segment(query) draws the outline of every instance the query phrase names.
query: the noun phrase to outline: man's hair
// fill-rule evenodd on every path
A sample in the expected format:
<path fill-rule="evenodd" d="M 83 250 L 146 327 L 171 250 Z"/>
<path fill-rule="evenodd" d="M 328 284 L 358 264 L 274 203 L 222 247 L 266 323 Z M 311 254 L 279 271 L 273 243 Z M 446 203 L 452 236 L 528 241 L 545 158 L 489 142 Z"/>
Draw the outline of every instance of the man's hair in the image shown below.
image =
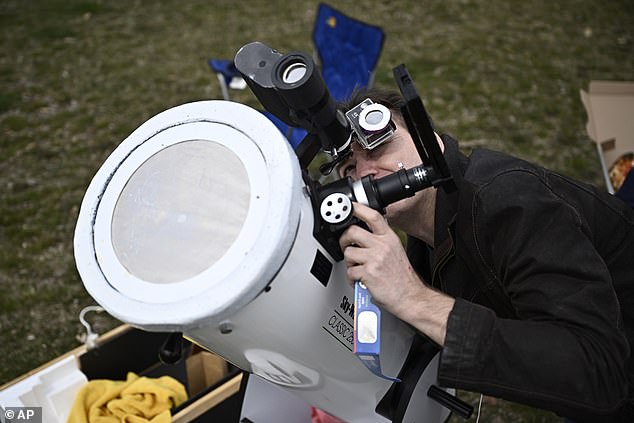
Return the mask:
<path fill-rule="evenodd" d="M 403 97 L 396 91 L 374 88 L 359 88 L 354 90 L 348 99 L 341 102 L 339 104 L 340 109 L 347 111 L 353 108 L 367 98 L 371 99 L 374 103 L 379 103 L 385 106 L 398 116 L 401 117 L 400 109 L 405 103 Z"/>

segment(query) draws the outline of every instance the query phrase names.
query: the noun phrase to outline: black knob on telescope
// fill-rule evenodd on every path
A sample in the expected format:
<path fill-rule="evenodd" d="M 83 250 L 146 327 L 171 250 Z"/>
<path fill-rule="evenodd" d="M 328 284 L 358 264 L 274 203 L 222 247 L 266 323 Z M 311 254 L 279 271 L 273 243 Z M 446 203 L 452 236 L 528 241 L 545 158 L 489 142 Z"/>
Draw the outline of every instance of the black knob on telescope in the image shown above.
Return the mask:
<path fill-rule="evenodd" d="M 178 332 L 174 332 L 169 335 L 162 346 L 160 348 L 158 352 L 159 360 L 164 364 L 172 365 L 177 363 L 181 360 L 183 353 L 183 342 L 182 333 Z"/>

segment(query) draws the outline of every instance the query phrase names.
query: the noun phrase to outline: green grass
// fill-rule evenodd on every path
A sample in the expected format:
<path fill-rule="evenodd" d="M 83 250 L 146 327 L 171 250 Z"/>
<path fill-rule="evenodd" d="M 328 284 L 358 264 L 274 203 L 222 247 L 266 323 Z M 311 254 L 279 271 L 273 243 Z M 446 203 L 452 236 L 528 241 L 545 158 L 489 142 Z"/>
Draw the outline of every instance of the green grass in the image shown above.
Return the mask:
<path fill-rule="evenodd" d="M 76 335 L 82 331 L 77 318 L 80 309 L 95 302 L 87 295 L 74 268 L 72 249 L 73 230 L 82 196 L 92 176 L 112 150 L 141 123 L 162 110 L 187 102 L 221 97 L 219 88 L 205 61 L 211 57 L 232 57 L 240 46 L 258 39 L 284 52 L 292 50 L 312 51 L 311 34 L 317 3 L 302 0 L 291 2 L 207 0 L 159 1 L 2 0 L 0 8 L 0 259 L 0 383 L 5 382 L 77 345 Z M 406 63 L 438 128 L 459 138 L 466 149 L 485 146 L 510 152 L 591 183 L 601 183 L 596 153 L 585 131 L 586 118 L 578 93 L 593 79 L 634 80 L 634 4 L 631 0 L 538 2 L 445 0 L 382 2 L 363 0 L 348 2 L 338 0 L 331 3 L 349 14 L 383 27 L 388 35 L 376 76 L 376 85 L 395 89 L 390 70 L 399 63 Z M 487 421 L 547 421 L 550 417 L 519 406 L 486 406 Z M 253 96 L 247 91 L 236 93 L 236 100 L 259 108 Z M 101 331 L 116 324 L 115 320 L 98 318 Z"/>

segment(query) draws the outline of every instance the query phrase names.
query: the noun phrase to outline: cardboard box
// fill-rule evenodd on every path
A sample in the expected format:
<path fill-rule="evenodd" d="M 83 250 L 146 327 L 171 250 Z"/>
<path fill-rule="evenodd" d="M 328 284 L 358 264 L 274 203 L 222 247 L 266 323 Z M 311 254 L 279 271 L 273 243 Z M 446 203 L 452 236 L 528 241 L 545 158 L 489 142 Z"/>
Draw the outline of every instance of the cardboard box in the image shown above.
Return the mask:
<path fill-rule="evenodd" d="M 185 354 L 192 354 L 175 365 L 166 365 L 158 361 L 158 350 L 169 334 L 145 332 L 123 324 L 98 338 L 96 348 L 89 350 L 82 346 L 70 351 L 14 380 L 0 387 L 0 405 L 4 407 L 19 406 L 43 406 L 43 422 L 65 422 L 77 392 L 88 380 L 99 379 L 124 380 L 129 371 L 148 377 L 172 376 L 184 384 L 188 392 L 189 399 L 172 411 L 174 423 L 187 423 L 195 421 L 238 421 L 242 402 L 241 392 L 242 372 L 219 357 L 196 346 L 185 349 Z"/>
<path fill-rule="evenodd" d="M 587 111 L 588 120 L 586 128 L 589 136 L 596 143 L 606 184 L 610 192 L 614 193 L 614 188 L 610 179 L 609 172 L 613 164 L 625 153 L 634 152 L 634 82 L 618 81 L 591 81 L 587 92 L 583 90 L 580 91 L 582 101 Z"/>
<path fill-rule="evenodd" d="M 227 363 L 223 359 L 216 355 L 207 351 L 195 348 L 191 356 L 186 359 L 186 366 L 188 381 L 189 395 L 193 396 L 205 390 L 209 387 L 214 385 L 227 375 L 228 371 Z"/>

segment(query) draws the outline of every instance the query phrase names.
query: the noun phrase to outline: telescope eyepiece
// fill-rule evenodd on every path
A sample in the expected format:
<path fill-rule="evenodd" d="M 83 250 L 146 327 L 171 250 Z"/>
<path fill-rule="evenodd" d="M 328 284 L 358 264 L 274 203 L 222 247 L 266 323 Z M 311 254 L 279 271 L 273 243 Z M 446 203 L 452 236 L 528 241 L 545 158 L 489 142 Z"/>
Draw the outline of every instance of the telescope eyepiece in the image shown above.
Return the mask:
<path fill-rule="evenodd" d="M 296 52 L 283 55 L 275 65 L 273 69 L 272 78 L 272 83 L 280 96 L 292 110 L 300 113 L 314 109 L 325 101 L 325 97 L 330 98 L 330 96 L 324 81 L 310 56 L 301 52 Z"/>
<path fill-rule="evenodd" d="M 300 62 L 292 63 L 282 70 L 282 82 L 289 84 L 293 84 L 301 80 L 305 76 L 308 71 L 306 64 Z"/>

